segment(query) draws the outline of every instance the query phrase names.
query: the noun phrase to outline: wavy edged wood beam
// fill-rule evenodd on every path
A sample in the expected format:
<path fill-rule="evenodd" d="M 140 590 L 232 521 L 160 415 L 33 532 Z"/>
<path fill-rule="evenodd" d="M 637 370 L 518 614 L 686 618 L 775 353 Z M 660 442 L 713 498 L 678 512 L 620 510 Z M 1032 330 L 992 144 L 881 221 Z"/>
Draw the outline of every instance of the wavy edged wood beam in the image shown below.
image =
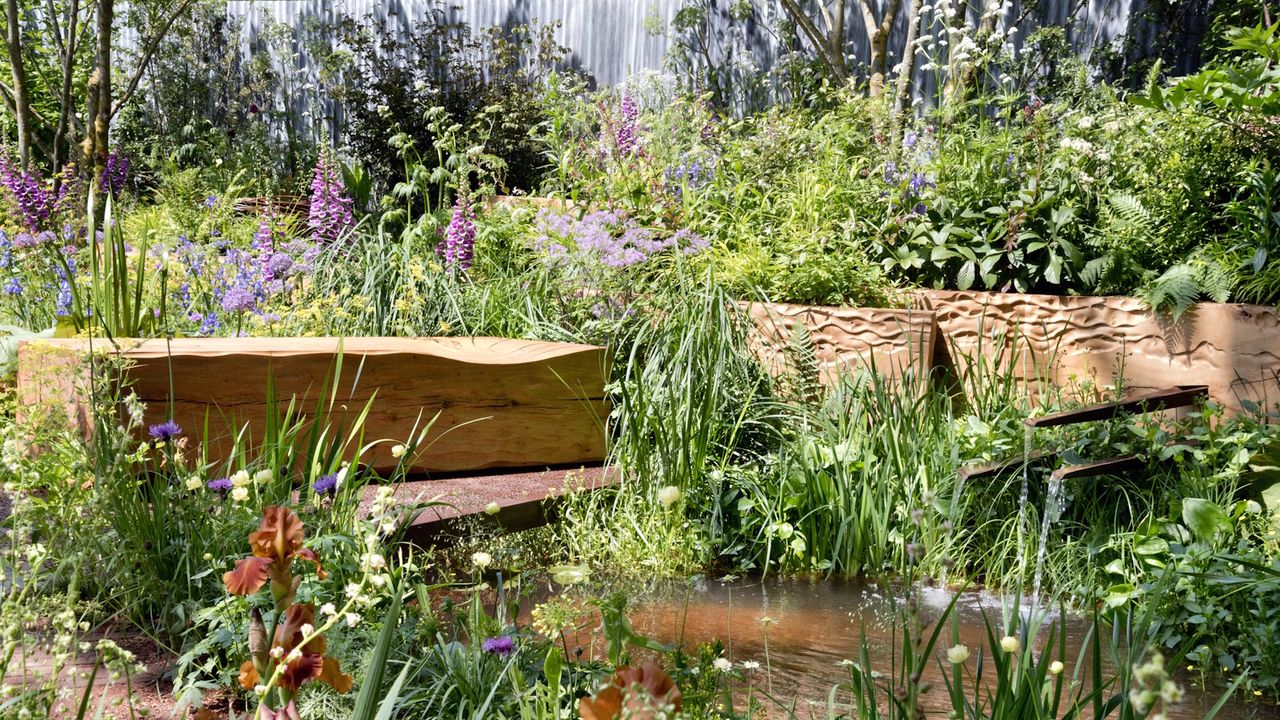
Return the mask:
<path fill-rule="evenodd" d="M 269 409 L 265 393 L 270 379 L 280 400 L 297 397 L 299 410 L 310 414 L 318 404 L 330 405 L 326 389 L 341 353 L 343 357 L 333 405 L 327 419 L 335 429 L 351 423 L 370 402 L 363 442 L 386 439 L 364 455 L 365 462 L 382 471 L 397 465 L 390 448 L 407 440 L 417 422 L 420 428 L 439 413 L 419 456 L 410 463 L 414 472 L 455 472 L 507 467 L 526 468 L 602 462 L 606 455 L 604 423 L 610 409 L 604 391 L 609 362 L 604 347 L 481 337 L 477 338 L 231 338 L 128 341 L 114 347 L 105 340 L 94 340 L 94 348 L 131 362 L 126 374 L 139 398 L 147 405 L 146 424 L 162 422 L 169 413 L 192 436 L 200 437 L 208 419 L 210 458 L 226 457 L 240 428 L 246 424 L 252 437 L 261 439 Z M 87 340 L 45 340 L 20 343 L 18 391 L 25 412 L 65 412 L 74 425 L 87 429 Z"/>

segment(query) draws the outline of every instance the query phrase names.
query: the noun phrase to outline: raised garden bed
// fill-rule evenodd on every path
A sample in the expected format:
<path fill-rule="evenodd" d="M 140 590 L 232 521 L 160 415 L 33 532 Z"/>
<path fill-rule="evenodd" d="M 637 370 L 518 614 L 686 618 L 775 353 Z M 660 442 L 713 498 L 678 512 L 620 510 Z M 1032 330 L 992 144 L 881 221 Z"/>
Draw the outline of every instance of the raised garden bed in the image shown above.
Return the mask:
<path fill-rule="evenodd" d="M 1280 399 L 1280 315 L 1275 307 L 1239 304 L 1199 304 L 1176 320 L 1153 310 L 1142 300 L 1131 297 L 1057 296 L 983 292 L 923 291 L 916 294 L 918 303 L 935 314 L 941 347 L 960 370 L 979 358 L 1009 362 L 1034 393 L 1037 381 L 1068 387 L 1084 383 L 1107 387 L 1120 378 L 1127 390 L 1140 391 L 1183 385 L 1207 385 L 1209 396 L 1234 413 L 1248 408 L 1251 403 L 1266 408 Z"/>
<path fill-rule="evenodd" d="M 931 368 L 935 340 L 933 312 L 928 310 L 836 307 L 753 302 L 742 304 L 757 329 L 752 338 L 753 350 L 770 371 L 777 374 L 792 368 L 791 339 L 799 323 L 806 325 L 818 360 L 821 381 L 829 384 L 842 372 L 854 372 L 860 369 L 871 369 L 897 380 L 909 372 L 919 376 Z"/>

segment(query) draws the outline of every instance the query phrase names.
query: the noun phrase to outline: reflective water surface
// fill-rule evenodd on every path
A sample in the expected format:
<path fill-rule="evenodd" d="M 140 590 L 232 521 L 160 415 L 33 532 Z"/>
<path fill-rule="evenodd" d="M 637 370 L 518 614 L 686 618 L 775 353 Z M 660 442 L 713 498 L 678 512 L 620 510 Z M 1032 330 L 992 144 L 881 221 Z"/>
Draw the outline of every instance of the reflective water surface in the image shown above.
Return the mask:
<path fill-rule="evenodd" d="M 797 700 L 801 718 L 810 715 L 804 704 L 819 702 L 823 717 L 830 690 L 850 676 L 840 662 L 858 658 L 861 633 L 866 635 L 873 670 L 889 673 L 894 647 L 901 647 L 900 631 L 895 636 L 894 599 L 881 587 L 862 582 L 813 581 L 796 579 L 706 581 L 666 584 L 635 592 L 632 625 L 638 633 L 669 643 L 682 642 L 688 650 L 719 638 L 733 662 L 757 661 L 762 667 L 755 684 L 764 685 L 766 628 L 774 697 Z M 969 670 L 974 671 L 979 648 L 989 648 L 983 614 L 1000 632 L 1004 610 L 1001 599 L 983 594 L 966 592 L 957 604 L 959 642 L 970 648 Z M 1200 691 L 1195 674 L 1182 669 L 1176 678 L 1187 692 L 1182 704 L 1168 708 L 1168 718 L 1201 719 L 1212 709 L 1222 691 Z M 1091 625 L 1086 618 L 1069 615 L 1066 622 L 1067 642 L 1064 678 L 1070 679 L 1078 663 L 1082 683 L 1092 662 L 1088 653 L 1080 653 Z M 924 678 L 933 684 L 925 700 L 943 718 L 950 706 L 938 664 L 933 662 Z M 1280 710 L 1259 704 L 1233 703 L 1224 708 L 1216 718 L 1280 718 Z M 953 595 L 942 590 L 924 589 L 920 597 L 922 618 L 937 619 Z M 937 655 L 955 643 L 950 626 L 944 629 L 937 645 Z M 1042 652 L 1044 633 L 1035 652 Z M 836 697 L 848 699 L 843 691 Z"/>

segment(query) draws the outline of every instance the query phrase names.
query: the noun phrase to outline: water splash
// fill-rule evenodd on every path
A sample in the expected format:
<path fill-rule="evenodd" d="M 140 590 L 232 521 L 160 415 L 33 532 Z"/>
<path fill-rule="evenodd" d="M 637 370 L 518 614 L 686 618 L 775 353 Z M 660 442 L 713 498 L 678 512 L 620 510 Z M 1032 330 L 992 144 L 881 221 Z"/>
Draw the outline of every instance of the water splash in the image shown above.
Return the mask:
<path fill-rule="evenodd" d="M 1055 474 L 1051 474 L 1042 512 L 1040 534 L 1032 593 L 1032 600 L 1033 608 L 1039 603 L 1042 586 L 1044 568 L 1050 529 L 1060 518 L 1065 507 L 1065 501 L 1063 493 L 1063 479 Z"/>

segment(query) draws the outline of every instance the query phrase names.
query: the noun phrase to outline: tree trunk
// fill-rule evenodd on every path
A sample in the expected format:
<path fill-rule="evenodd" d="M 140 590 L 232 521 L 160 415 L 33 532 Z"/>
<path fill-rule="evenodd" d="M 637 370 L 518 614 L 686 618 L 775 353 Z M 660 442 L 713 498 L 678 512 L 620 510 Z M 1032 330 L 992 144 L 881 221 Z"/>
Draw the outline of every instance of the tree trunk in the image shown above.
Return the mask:
<path fill-rule="evenodd" d="M 825 36 L 796 0 L 781 0 L 784 10 L 798 26 L 814 47 L 819 59 L 826 67 L 833 77 L 843 84 L 848 78 L 848 70 L 843 51 L 846 0 L 838 0 L 835 17 L 827 11 L 823 0 L 819 0 L 819 6 L 827 26 L 827 32 Z"/>
<path fill-rule="evenodd" d="M 22 54 L 22 35 L 17 0 L 6 0 L 6 43 L 12 74 L 14 102 L 18 140 L 20 166 L 25 173 L 28 169 L 32 143 L 30 123 L 31 118 L 30 100 Z"/>
<path fill-rule="evenodd" d="M 948 104 L 954 101 L 962 100 L 973 86 L 977 75 L 977 63 L 971 58 L 961 63 L 951 63 L 951 74 L 944 87 L 944 102 Z M 998 24 L 1001 4 L 1001 0 L 991 0 L 983 3 L 980 21 L 974 32 L 974 40 L 984 42 L 994 32 Z M 949 52 L 954 53 L 958 48 L 950 47 Z M 962 22 L 965 15 L 962 13 L 958 22 Z"/>
<path fill-rule="evenodd" d="M 72 119 L 72 112 L 74 100 L 73 90 L 74 70 L 74 60 L 77 49 L 77 32 L 79 9 L 79 0 L 71 0 L 66 27 L 66 37 L 60 45 L 62 54 L 61 59 L 62 81 L 59 97 L 59 115 L 51 150 L 52 169 L 55 173 L 61 170 L 62 164 L 69 160 L 71 143 L 67 141 L 69 128 Z M 62 156 L 64 146 L 68 148 L 67 158 Z M 52 13 L 55 9 L 50 2 L 49 9 Z"/>
<path fill-rule="evenodd" d="M 877 30 L 872 33 L 870 40 L 869 83 L 869 94 L 872 98 L 882 96 L 886 80 L 886 61 L 888 38 L 888 34 L 882 34 Z"/>
<path fill-rule="evenodd" d="M 896 96 L 893 117 L 893 136 L 896 148 L 910 103 L 910 94 L 915 64 L 916 50 L 915 46 L 919 37 L 923 0 L 912 0 L 909 13 L 909 22 L 906 35 L 901 66 L 897 81 Z"/>
<path fill-rule="evenodd" d="M 98 0 L 96 66 L 89 85 L 89 110 L 88 117 L 90 125 L 86 133 L 86 165 L 92 162 L 94 178 L 99 176 L 104 168 L 109 144 L 109 132 L 112 113 L 112 84 L 111 80 L 112 38 L 114 15 L 114 0 Z"/>
<path fill-rule="evenodd" d="M 882 18 L 877 22 L 871 0 L 862 0 L 862 6 L 864 25 L 870 51 L 869 70 L 869 93 L 871 97 L 879 97 L 883 94 L 886 78 L 888 43 L 902 0 L 888 0 Z"/>

